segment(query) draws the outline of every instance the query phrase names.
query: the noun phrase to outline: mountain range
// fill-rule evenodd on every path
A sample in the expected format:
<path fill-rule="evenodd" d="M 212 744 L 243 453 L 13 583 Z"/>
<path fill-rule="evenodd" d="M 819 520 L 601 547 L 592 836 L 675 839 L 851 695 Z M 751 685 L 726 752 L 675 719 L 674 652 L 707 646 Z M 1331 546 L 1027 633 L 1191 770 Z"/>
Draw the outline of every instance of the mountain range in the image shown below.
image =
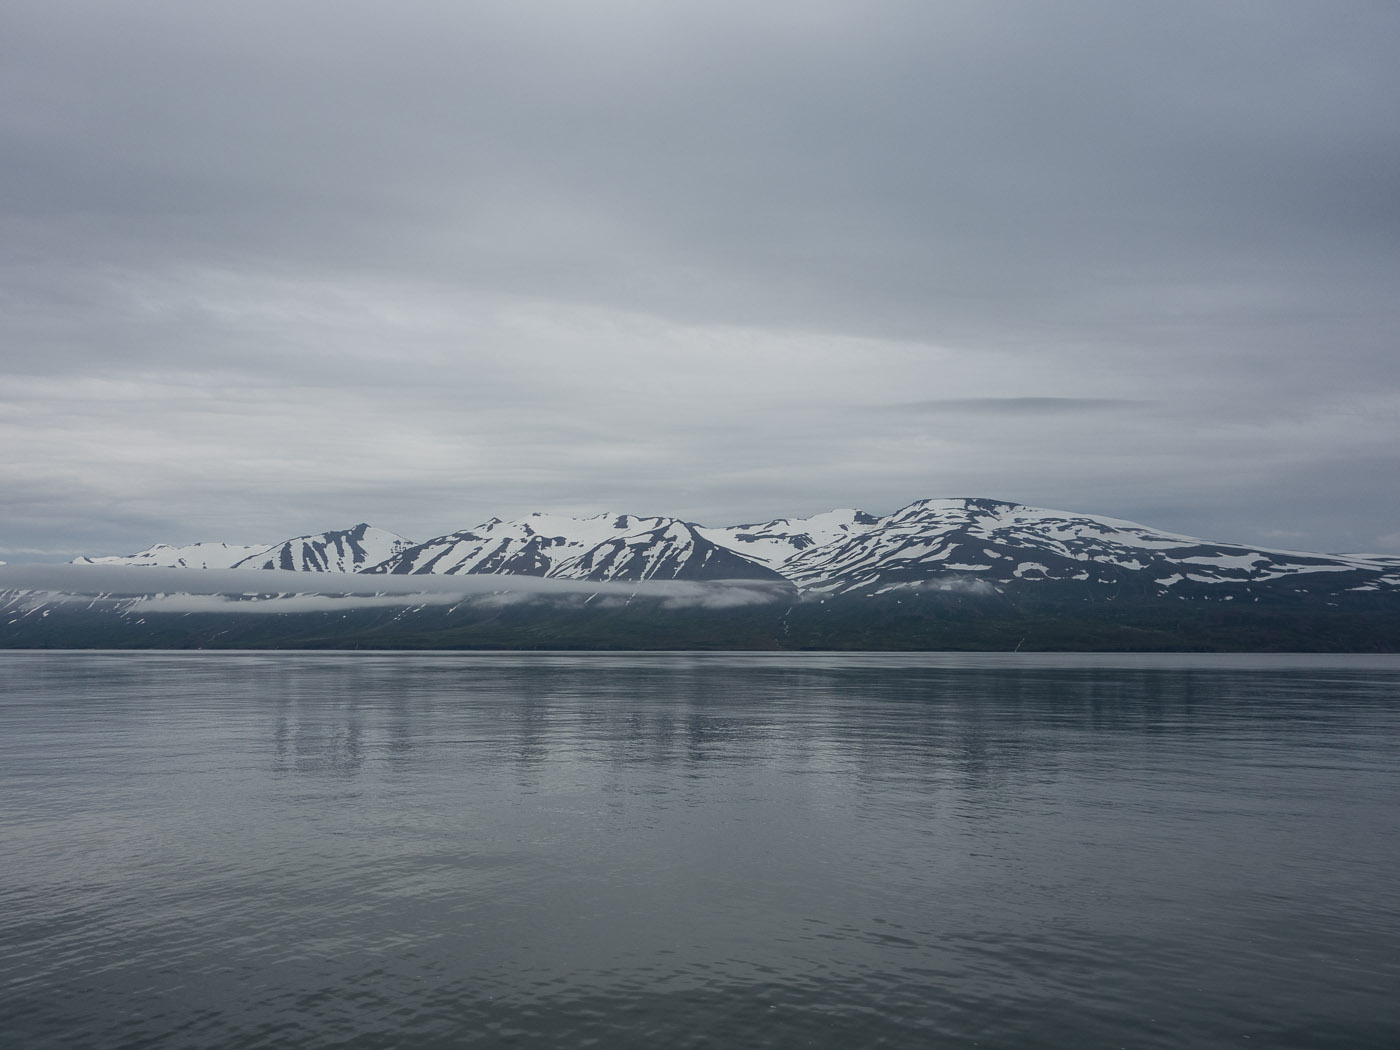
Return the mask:
<path fill-rule="evenodd" d="M 538 512 L 510 522 L 495 517 L 478 526 L 418 543 L 366 524 L 266 545 L 193 544 L 186 546 L 156 545 L 131 555 L 78 558 L 76 564 L 403 575 L 502 575 L 596 582 L 762 580 L 789 584 L 803 596 L 900 595 L 934 591 L 974 594 L 1063 594 L 1098 600 L 1164 598 L 1243 600 L 1292 595 L 1334 598 L 1351 594 L 1400 593 L 1400 557 L 1374 554 L 1318 554 L 1218 542 L 1161 531 L 1129 521 L 981 498 L 922 499 L 884 516 L 847 508 L 800 519 L 780 518 L 754 524 L 711 528 L 675 518 L 606 514 L 578 518 Z"/>
<path fill-rule="evenodd" d="M 135 554 L 79 558 L 69 565 L 0 566 L 0 648 L 232 648 L 888 650 L 1400 651 L 1400 556 L 1376 554 L 1320 554 L 1201 539 L 1112 518 L 979 498 L 921 499 L 884 516 L 851 509 L 730 526 L 708 526 L 671 517 L 617 513 L 578 517 L 541 513 L 485 523 L 420 542 L 366 524 L 264 544 L 158 544 Z"/>

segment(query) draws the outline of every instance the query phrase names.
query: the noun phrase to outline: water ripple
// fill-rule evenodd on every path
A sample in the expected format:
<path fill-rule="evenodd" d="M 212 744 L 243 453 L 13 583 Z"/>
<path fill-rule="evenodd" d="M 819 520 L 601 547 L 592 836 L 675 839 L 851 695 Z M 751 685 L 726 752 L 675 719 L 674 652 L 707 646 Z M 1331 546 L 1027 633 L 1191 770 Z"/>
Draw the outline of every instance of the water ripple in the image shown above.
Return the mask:
<path fill-rule="evenodd" d="M 332 654 L 0 654 L 0 834 L 0 1033 L 26 1050 L 159 1047 L 1021 1047 L 1400 1046 L 1400 901 L 1393 874 L 1400 859 L 1400 663 L 1377 660 L 787 656 Z"/>

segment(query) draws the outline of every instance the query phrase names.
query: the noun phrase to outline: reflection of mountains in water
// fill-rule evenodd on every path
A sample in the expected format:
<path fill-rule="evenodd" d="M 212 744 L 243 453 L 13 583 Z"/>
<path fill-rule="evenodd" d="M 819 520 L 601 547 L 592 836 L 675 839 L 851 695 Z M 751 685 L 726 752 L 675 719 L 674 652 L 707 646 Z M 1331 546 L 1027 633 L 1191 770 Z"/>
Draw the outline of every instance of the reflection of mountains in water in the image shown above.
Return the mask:
<path fill-rule="evenodd" d="M 1152 761 L 1153 739 L 1165 735 L 1247 737 L 1260 719 L 1298 721 L 1316 727 L 1329 716 L 1315 676 L 1300 696 L 1288 671 L 1241 674 L 1228 669 L 1018 666 L 1014 658 L 993 666 L 927 666 L 892 657 L 849 667 L 838 658 L 408 656 L 404 655 L 276 658 L 256 678 L 257 705 L 271 724 L 273 772 L 349 782 L 363 776 L 505 777 L 544 796 L 590 777 L 600 792 L 684 793 L 686 780 L 746 776 L 744 791 L 762 787 L 751 778 L 836 777 L 853 783 L 904 781 L 926 805 L 938 801 L 938 791 L 1013 792 L 1023 771 L 1072 763 Z M 1335 675 L 1336 690 L 1354 692 L 1365 671 Z M 1277 702 L 1260 704 L 1261 680 Z"/>

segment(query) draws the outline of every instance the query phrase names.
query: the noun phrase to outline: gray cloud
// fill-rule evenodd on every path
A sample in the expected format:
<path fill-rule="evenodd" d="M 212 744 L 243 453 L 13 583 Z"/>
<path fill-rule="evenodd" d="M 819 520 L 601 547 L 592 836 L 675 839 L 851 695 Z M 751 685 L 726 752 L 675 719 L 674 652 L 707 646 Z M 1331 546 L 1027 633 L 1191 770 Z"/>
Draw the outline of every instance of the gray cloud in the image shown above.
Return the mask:
<path fill-rule="evenodd" d="M 1052 415 L 1066 413 L 1098 412 L 1143 406 L 1152 403 L 1141 399 L 1107 398 L 1046 397 L 964 397 L 935 399 L 880 406 L 875 411 L 899 411 L 915 413 L 942 413 L 1008 415 Z"/>
<path fill-rule="evenodd" d="M 1150 520 L 1165 527 L 1243 541 L 1282 527 L 1316 546 L 1369 545 L 1396 531 L 1397 499 L 1373 481 L 1400 468 L 1400 320 L 1392 301 L 1400 276 L 1400 75 L 1392 55 L 1400 8 L 1294 2 L 1168 5 L 856 2 L 478 3 L 188 5 L 14 2 L 0 42 L 0 471 L 7 547 L 109 551 L 165 540 L 269 541 L 367 518 L 418 538 L 529 509 L 663 511 L 717 524 L 858 503 L 884 511 L 922 495 L 983 494 Z"/>

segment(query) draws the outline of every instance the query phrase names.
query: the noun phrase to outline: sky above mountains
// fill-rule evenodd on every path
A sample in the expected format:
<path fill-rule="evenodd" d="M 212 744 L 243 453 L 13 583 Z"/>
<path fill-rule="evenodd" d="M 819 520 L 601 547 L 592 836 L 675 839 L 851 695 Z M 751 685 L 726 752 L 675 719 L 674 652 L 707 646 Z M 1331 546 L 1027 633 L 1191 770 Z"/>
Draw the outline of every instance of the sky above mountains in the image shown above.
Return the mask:
<path fill-rule="evenodd" d="M 1389 4 L 860 2 L 335 3 L 11 2 L 0 19 L 0 557 L 11 561 L 134 550 L 156 541 L 269 542 L 365 520 L 418 540 L 530 510 L 672 514 L 713 526 L 855 505 L 880 514 L 925 496 L 985 496 L 1108 515 L 1225 541 L 1320 550 L 1400 550 L 1400 63 L 1400 8 Z"/>

